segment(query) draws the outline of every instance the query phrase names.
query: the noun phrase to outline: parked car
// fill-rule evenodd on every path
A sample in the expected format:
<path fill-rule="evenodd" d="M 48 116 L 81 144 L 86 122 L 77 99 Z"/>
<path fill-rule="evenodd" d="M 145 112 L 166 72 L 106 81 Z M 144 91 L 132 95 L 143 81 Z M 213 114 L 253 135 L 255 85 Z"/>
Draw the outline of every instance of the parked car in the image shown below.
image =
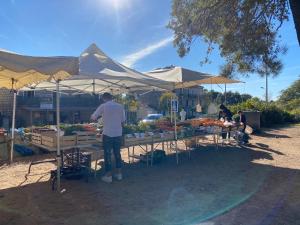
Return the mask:
<path fill-rule="evenodd" d="M 156 121 L 157 120 L 158 120 L 164 116 L 161 114 L 148 114 L 146 118 L 142 120 L 142 122 L 147 123 L 151 123 Z"/>

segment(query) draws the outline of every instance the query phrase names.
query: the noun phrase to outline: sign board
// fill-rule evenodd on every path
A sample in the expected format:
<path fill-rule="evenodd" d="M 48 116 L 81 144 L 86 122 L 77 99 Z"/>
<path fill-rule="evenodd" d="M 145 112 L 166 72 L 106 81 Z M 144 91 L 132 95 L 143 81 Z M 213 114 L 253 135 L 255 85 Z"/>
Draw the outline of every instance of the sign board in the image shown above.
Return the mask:
<path fill-rule="evenodd" d="M 40 109 L 53 109 L 53 104 L 51 103 L 42 103 L 41 101 L 40 105 Z"/>
<path fill-rule="evenodd" d="M 178 100 L 174 99 L 172 99 L 171 102 L 171 108 L 172 112 L 178 112 Z"/>
<path fill-rule="evenodd" d="M 40 109 L 53 109 L 53 93 L 51 92 L 44 91 L 40 91 L 36 93 L 35 92 L 35 96 L 39 98 L 40 100 Z"/>

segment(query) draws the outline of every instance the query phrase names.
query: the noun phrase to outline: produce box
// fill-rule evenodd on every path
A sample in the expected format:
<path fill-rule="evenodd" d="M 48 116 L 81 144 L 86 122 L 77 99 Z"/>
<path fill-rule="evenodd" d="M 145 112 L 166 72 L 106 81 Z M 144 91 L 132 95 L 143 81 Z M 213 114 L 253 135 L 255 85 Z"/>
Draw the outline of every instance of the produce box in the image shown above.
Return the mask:
<path fill-rule="evenodd" d="M 9 158 L 9 153 L 7 143 L 3 142 L 5 143 L 0 143 L 0 161 L 3 160 L 8 160 Z"/>
<path fill-rule="evenodd" d="M 39 133 L 32 133 L 31 136 L 31 141 L 32 143 L 41 145 L 42 143 L 42 135 Z"/>
<path fill-rule="evenodd" d="M 57 140 L 56 133 L 52 133 L 52 132 L 50 133 L 43 133 L 42 136 L 41 140 L 41 144 L 50 147 L 56 147 L 57 145 Z M 76 135 L 72 135 L 68 136 L 61 136 L 60 139 L 60 143 L 61 147 L 70 146 L 76 145 Z"/>
<path fill-rule="evenodd" d="M 94 132 L 83 131 L 79 131 L 77 132 L 73 132 L 76 133 L 77 138 L 76 143 L 77 145 L 92 144 L 97 143 L 96 133 Z M 100 140 L 99 138 L 98 141 Z"/>

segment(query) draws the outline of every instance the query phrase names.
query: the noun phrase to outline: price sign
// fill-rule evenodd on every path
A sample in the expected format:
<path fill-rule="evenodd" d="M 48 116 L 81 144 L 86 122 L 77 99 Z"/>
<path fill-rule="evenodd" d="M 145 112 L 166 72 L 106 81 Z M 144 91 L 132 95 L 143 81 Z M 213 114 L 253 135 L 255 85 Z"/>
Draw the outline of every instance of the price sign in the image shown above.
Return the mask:
<path fill-rule="evenodd" d="M 178 100 L 174 99 L 172 99 L 171 102 L 171 108 L 172 112 L 178 112 Z"/>

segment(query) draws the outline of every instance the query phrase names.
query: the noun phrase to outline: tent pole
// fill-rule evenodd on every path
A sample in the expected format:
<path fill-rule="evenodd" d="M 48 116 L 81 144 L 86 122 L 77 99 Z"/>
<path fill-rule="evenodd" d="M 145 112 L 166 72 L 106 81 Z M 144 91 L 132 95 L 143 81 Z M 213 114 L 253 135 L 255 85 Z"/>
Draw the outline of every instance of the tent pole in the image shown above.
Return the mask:
<path fill-rule="evenodd" d="M 170 104 L 170 116 L 171 124 L 173 120 L 172 119 L 173 115 L 172 108 L 172 99 L 171 97 Z"/>
<path fill-rule="evenodd" d="M 95 96 L 95 79 L 93 79 L 93 84 L 92 82 L 93 86 L 93 93 Z"/>
<path fill-rule="evenodd" d="M 14 149 L 14 140 L 15 122 L 16 106 L 16 98 L 17 92 L 15 89 L 13 92 L 13 110 L 12 121 L 11 142 L 10 159 L 10 163 L 14 162 L 13 161 Z"/>
<path fill-rule="evenodd" d="M 175 142 L 176 158 L 176 162 L 178 166 L 179 163 L 179 155 L 177 145 L 177 115 L 176 115 L 177 113 L 174 109 L 174 121 L 175 137 Z"/>
<path fill-rule="evenodd" d="M 268 97 L 268 76 L 266 72 L 266 80 L 265 78 L 266 85 L 266 89 L 265 87 L 266 93 L 265 92 L 266 97 L 266 102 L 268 105 L 268 100 L 269 102 Z"/>
<path fill-rule="evenodd" d="M 60 102 L 59 85 L 59 80 L 57 80 L 56 83 L 56 114 L 57 132 L 57 191 L 60 192 L 60 177 L 61 165 L 60 148 Z"/>
<path fill-rule="evenodd" d="M 225 94 L 224 95 L 225 99 L 224 103 L 225 101 L 225 106 L 227 103 L 227 96 L 226 98 L 227 93 L 226 86 L 226 82 L 225 85 Z"/>

